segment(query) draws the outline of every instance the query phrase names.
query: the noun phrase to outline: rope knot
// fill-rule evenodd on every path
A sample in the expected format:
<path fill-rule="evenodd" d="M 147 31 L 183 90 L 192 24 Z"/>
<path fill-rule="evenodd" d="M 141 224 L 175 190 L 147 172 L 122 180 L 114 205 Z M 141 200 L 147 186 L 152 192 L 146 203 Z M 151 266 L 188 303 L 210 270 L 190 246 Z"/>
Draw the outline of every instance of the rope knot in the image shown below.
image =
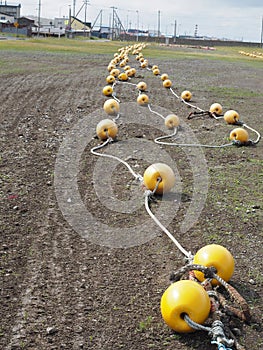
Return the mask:
<path fill-rule="evenodd" d="M 209 334 L 212 338 L 212 341 L 214 341 L 221 346 L 219 349 L 226 349 L 225 346 L 231 346 L 234 344 L 234 340 L 226 338 L 224 331 L 224 327 L 223 323 L 219 320 L 215 320 L 217 321 L 214 321 L 211 328 L 209 332 Z M 223 346 L 223 348 L 222 347 Z"/>
<path fill-rule="evenodd" d="M 207 267 L 204 272 L 204 276 L 207 280 L 207 278 L 212 279 L 214 278 L 214 276 L 217 272 L 216 268 L 213 266 L 209 267 Z"/>

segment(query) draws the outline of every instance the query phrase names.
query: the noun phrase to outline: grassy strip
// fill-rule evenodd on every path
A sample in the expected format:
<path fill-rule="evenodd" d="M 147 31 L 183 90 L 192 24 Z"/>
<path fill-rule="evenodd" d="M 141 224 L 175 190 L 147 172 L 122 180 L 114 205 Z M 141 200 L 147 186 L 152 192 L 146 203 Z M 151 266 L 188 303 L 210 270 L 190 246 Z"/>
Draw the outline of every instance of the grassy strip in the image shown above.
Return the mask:
<path fill-rule="evenodd" d="M 0 50 L 22 52 L 43 52 L 68 55 L 67 54 L 91 55 L 103 54 L 112 56 L 121 47 L 133 44 L 132 42 L 118 42 L 84 39 L 50 38 L 38 38 L 34 39 L 10 40 L 0 40 Z M 200 59 L 223 60 L 240 63 L 243 62 L 251 66 L 258 67 L 262 67 L 262 59 L 248 57 L 240 54 L 239 51 L 245 50 L 252 53 L 256 48 L 228 47 L 218 47 L 214 50 L 206 50 L 199 47 L 181 46 L 162 46 L 153 43 L 149 45 L 143 50 L 145 57 L 151 58 L 155 58 L 159 60 L 172 59 Z M 263 49 L 257 49 L 257 51 L 263 53 Z"/>

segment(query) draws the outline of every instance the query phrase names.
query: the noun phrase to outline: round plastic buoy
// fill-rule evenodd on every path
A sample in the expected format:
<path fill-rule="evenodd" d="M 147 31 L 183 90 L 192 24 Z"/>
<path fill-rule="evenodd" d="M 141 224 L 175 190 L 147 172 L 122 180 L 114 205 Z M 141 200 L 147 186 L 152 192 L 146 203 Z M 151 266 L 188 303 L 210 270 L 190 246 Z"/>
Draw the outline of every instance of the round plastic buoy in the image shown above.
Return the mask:
<path fill-rule="evenodd" d="M 179 126 L 180 120 L 179 122 L 179 118 L 178 116 L 174 114 L 172 114 L 168 115 L 165 119 L 165 126 L 169 129 L 173 129 Z"/>
<path fill-rule="evenodd" d="M 187 102 L 191 100 L 192 96 L 191 92 L 187 90 L 183 91 L 181 94 L 181 98 L 185 101 Z"/>
<path fill-rule="evenodd" d="M 169 79 L 169 78 L 168 74 L 164 73 L 161 75 L 161 80 L 163 81 Z"/>
<path fill-rule="evenodd" d="M 212 245 L 207 245 L 201 248 L 194 256 L 193 263 L 201 265 L 208 267 L 212 267 L 212 266 L 216 269 L 217 273 L 222 279 L 226 281 L 226 282 L 230 280 L 231 276 L 233 275 L 235 263 L 232 254 L 224 247 L 220 245 L 214 244 L 210 244 Z M 204 281 L 204 274 L 199 271 L 194 271 L 196 278 L 200 281 Z M 213 279 L 212 282 L 213 285 L 221 284 L 215 279 Z"/>
<path fill-rule="evenodd" d="M 138 90 L 142 91 L 146 91 L 147 89 L 147 84 L 144 82 L 139 82 L 137 85 Z"/>
<path fill-rule="evenodd" d="M 103 107 L 105 112 L 109 115 L 117 115 L 119 111 L 120 107 L 119 108 L 119 103 L 114 99 L 109 99 L 106 101 L 105 102 Z"/>
<path fill-rule="evenodd" d="M 110 71 L 110 75 L 113 75 L 114 77 L 118 77 L 119 73 L 120 75 L 120 70 L 116 68 L 115 68 Z"/>
<path fill-rule="evenodd" d="M 115 77 L 112 75 L 110 75 L 106 77 L 106 82 L 109 84 L 113 84 L 115 81 Z"/>
<path fill-rule="evenodd" d="M 128 76 L 127 73 L 123 72 L 118 75 L 118 79 L 121 81 L 127 81 L 128 80 Z"/>
<path fill-rule="evenodd" d="M 240 118 L 238 113 L 234 110 L 229 110 L 225 112 L 224 116 L 224 120 L 229 124 L 235 124 L 239 119 Z"/>
<path fill-rule="evenodd" d="M 223 109 L 222 108 L 221 104 L 217 103 L 213 103 L 210 107 L 209 111 L 212 113 L 216 114 L 217 116 L 222 114 Z"/>
<path fill-rule="evenodd" d="M 116 137 L 118 130 L 118 128 L 116 124 L 110 119 L 104 119 L 97 124 L 96 131 L 97 135 L 101 140 L 105 140 L 109 138 L 110 137 L 114 139 Z"/>
<path fill-rule="evenodd" d="M 170 285 L 163 294 L 161 300 L 161 313 L 164 320 L 169 327 L 177 332 L 184 333 L 193 332 L 194 330 L 184 321 L 184 315 L 187 314 L 195 323 L 202 324 L 206 320 L 210 312 L 210 300 L 208 294 L 201 285 L 194 281 L 186 280 L 181 280 Z"/>
<path fill-rule="evenodd" d="M 153 70 L 153 73 L 155 76 L 160 75 L 160 70 L 157 68 Z"/>
<path fill-rule="evenodd" d="M 173 170 L 167 165 L 163 163 L 156 163 L 151 165 L 145 170 L 144 175 L 143 177 L 145 186 L 150 190 L 153 191 L 155 188 L 159 179 L 161 179 L 160 183 L 159 183 L 157 188 L 156 193 L 159 194 L 165 193 L 170 191 L 174 185 L 176 180 L 175 177 Z"/>
<path fill-rule="evenodd" d="M 105 86 L 102 91 L 105 96 L 111 96 L 113 92 L 113 88 L 112 87 L 108 85 L 109 86 Z"/>
<path fill-rule="evenodd" d="M 149 101 L 149 99 L 148 95 L 144 94 L 140 94 L 137 98 L 137 103 L 142 106 L 145 105 L 147 105 Z"/>
<path fill-rule="evenodd" d="M 172 85 L 172 83 L 170 79 L 167 79 L 163 81 L 163 87 L 168 88 L 170 88 Z"/>
<path fill-rule="evenodd" d="M 249 135 L 247 131 L 243 128 L 239 127 L 241 128 L 235 128 L 235 129 L 231 131 L 230 136 L 230 140 L 235 140 L 239 141 L 243 143 L 247 142 L 249 139 Z"/>

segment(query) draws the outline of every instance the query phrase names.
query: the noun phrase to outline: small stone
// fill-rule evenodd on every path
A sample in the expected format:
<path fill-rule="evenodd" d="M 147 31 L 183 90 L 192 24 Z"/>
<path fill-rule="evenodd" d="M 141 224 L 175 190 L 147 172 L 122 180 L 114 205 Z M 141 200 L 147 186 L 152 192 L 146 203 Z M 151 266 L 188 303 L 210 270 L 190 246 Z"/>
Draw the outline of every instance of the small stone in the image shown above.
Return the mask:
<path fill-rule="evenodd" d="M 256 285 L 256 282 L 252 279 L 250 279 L 249 282 L 250 284 L 255 285 Z"/>
<path fill-rule="evenodd" d="M 58 330 L 54 327 L 49 327 L 46 329 L 46 333 L 49 335 L 52 335 L 58 332 Z"/>

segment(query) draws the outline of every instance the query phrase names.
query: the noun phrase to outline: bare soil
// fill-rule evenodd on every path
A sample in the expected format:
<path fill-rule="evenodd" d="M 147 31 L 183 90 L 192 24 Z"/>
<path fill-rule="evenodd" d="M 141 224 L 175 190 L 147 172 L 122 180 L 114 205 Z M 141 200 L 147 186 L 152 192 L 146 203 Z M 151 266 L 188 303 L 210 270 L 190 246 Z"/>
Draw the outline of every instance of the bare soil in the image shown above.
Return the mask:
<path fill-rule="evenodd" d="M 1 52 L 1 60 L 6 62 L 7 71 L 1 75 L 0 87 L 1 149 L 0 179 L 1 187 L 1 260 L 0 272 L 1 312 L 0 345 L 1 349 L 88 349 L 92 350 L 141 349 L 211 349 L 210 338 L 204 331 L 191 334 L 176 334 L 165 325 L 160 314 L 160 298 L 170 283 L 169 275 L 185 263 L 182 255 L 161 231 L 155 228 L 158 234 L 146 243 L 129 248 L 110 248 L 89 241 L 76 232 L 64 218 L 58 205 L 53 181 L 56 156 L 64 138 L 80 120 L 87 118 L 95 111 L 102 108 L 105 98 L 101 92 L 107 73 L 106 68 L 111 57 L 107 55 L 77 55 L 44 53 Z M 262 349 L 262 209 L 262 163 L 262 141 L 255 147 L 231 147 L 219 149 L 203 149 L 209 172 L 209 189 L 207 199 L 197 223 L 184 234 L 180 234 L 179 226 L 192 198 L 193 178 L 184 151 L 170 147 L 162 147 L 176 162 L 183 184 L 179 211 L 169 225 L 169 230 L 175 234 L 183 246 L 194 252 L 206 244 L 215 243 L 225 245 L 235 257 L 236 267 L 231 282 L 245 299 L 251 308 L 252 321 L 247 325 L 234 318 L 231 323 L 241 331 L 237 338 L 245 349 Z M 194 93 L 193 102 L 205 110 L 214 102 L 222 103 L 224 110 L 236 109 L 248 124 L 263 133 L 262 67 L 252 65 L 244 61 L 238 62 L 190 58 L 177 60 L 150 60 L 152 64 L 159 64 L 161 71 L 169 74 L 177 92 L 188 89 Z M 206 116 L 187 120 L 190 110 L 160 85 L 160 80 L 147 71 L 138 69 L 134 82 L 143 80 L 148 83 L 153 105 L 163 107 L 178 114 L 203 143 L 225 143 L 232 127 Z M 79 190 L 88 211 L 110 226 L 126 227 L 131 224 L 140 224 L 148 218 L 143 206 L 143 193 L 141 209 L 133 214 L 118 213 L 104 207 L 93 188 L 93 170 L 98 159 L 90 153 L 90 148 L 100 143 L 96 138 L 90 141 L 82 156 L 78 180 Z M 140 125 L 120 123 L 118 140 L 122 141 L 130 137 L 152 139 L 160 135 L 160 130 Z M 134 186 L 126 167 L 119 166 L 116 171 L 118 175 L 111 182 L 115 194 L 121 201 L 131 197 L 130 188 Z M 137 92 L 123 85 L 118 85 L 115 90 L 121 102 L 135 101 Z M 146 165 L 140 160 L 136 166 L 141 174 Z M 158 197 L 153 209 L 158 207 Z M 136 61 L 130 63 L 137 68 Z M 132 157 L 131 165 L 136 163 Z"/>

